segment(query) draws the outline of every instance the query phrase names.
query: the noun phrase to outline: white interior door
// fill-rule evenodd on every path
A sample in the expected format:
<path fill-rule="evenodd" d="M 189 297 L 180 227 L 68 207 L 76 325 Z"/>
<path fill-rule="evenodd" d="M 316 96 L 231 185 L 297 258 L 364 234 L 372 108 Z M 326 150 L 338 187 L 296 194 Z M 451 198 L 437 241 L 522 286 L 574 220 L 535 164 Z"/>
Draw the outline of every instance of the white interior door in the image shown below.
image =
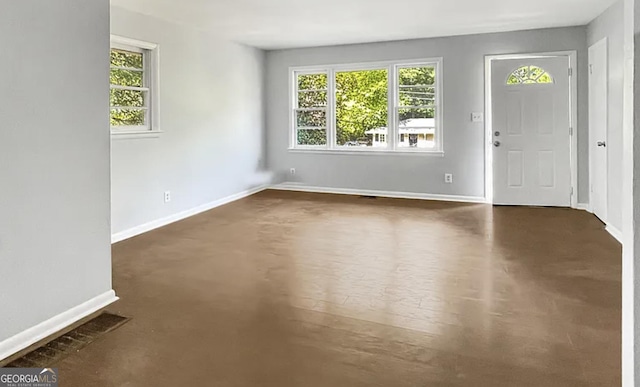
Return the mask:
<path fill-rule="evenodd" d="M 603 39 L 589 48 L 589 153 L 590 183 L 591 187 L 590 194 L 590 202 L 593 213 L 603 221 L 607 222 L 608 168 L 607 136 L 608 128 L 608 67 L 607 40 Z"/>
<path fill-rule="evenodd" d="M 570 117 L 570 90 L 569 59 L 565 56 L 498 60 L 492 61 L 492 107 L 494 204 L 554 206 L 567 207 L 571 206 Z"/>

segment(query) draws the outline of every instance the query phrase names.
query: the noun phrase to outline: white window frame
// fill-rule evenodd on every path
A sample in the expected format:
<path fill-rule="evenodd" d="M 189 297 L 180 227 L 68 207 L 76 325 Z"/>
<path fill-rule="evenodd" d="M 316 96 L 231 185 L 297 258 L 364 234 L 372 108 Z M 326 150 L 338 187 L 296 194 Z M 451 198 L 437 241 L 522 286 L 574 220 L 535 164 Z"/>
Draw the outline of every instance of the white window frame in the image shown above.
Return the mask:
<path fill-rule="evenodd" d="M 111 42 L 110 49 L 120 49 L 128 51 L 143 53 L 143 68 L 144 74 L 142 90 L 147 90 L 146 115 L 145 120 L 147 124 L 138 126 L 110 126 L 111 133 L 113 138 L 122 138 L 152 136 L 156 136 L 161 132 L 159 118 L 159 45 L 157 44 L 115 35 L 111 35 Z M 110 89 L 115 87 L 110 84 Z"/>
<path fill-rule="evenodd" d="M 289 152 L 308 152 L 336 154 L 396 154 L 401 153 L 408 154 L 444 156 L 443 108 L 442 99 L 443 89 L 442 58 L 427 58 L 412 60 L 375 62 L 363 63 L 292 67 L 289 68 L 289 93 L 290 97 L 289 110 Z M 357 147 L 337 146 L 336 141 L 336 112 L 335 93 L 336 87 L 335 80 L 336 72 L 352 71 L 381 70 L 385 68 L 388 72 L 388 130 L 386 138 L 387 147 Z M 398 84 L 400 68 L 431 66 L 435 67 L 435 119 L 436 127 L 434 148 L 415 148 L 399 147 L 399 123 L 397 119 L 399 106 L 399 91 Z M 298 98 L 297 77 L 306 74 L 327 74 L 327 144 L 319 146 L 297 145 L 296 115 Z"/>

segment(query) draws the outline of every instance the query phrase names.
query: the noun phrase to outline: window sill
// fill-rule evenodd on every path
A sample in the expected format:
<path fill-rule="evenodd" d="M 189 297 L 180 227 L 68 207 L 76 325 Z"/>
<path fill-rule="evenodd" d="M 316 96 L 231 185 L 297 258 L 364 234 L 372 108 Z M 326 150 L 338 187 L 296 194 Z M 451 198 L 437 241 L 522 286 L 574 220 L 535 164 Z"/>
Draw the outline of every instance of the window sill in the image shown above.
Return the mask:
<path fill-rule="evenodd" d="M 111 131 L 111 140 L 131 139 L 152 138 L 158 138 L 164 132 L 160 131 L 152 131 L 147 130 L 143 131 Z"/>
<path fill-rule="evenodd" d="M 289 148 L 289 153 L 314 154 L 348 155 L 365 155 L 370 156 L 374 155 L 385 156 L 414 156 L 437 157 L 444 157 L 444 151 L 422 150 L 372 150 L 368 149 L 364 150 L 354 150 L 326 149 L 308 148 L 310 149 L 300 148 Z"/>

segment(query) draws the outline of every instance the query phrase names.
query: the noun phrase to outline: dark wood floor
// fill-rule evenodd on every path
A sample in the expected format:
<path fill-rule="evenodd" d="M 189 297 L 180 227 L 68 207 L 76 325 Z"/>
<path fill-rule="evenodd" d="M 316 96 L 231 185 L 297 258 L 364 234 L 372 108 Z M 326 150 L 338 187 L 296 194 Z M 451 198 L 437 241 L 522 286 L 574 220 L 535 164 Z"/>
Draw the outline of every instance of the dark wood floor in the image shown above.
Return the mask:
<path fill-rule="evenodd" d="M 604 230 L 601 223 L 586 212 L 564 209 L 525 208 L 399 200 L 267 191 L 113 246 L 114 288 L 122 300 L 109 309 L 133 318 L 129 323 L 59 363 L 61 386 L 301 386 L 468 386 L 473 387 L 620 386 L 621 248 Z"/>

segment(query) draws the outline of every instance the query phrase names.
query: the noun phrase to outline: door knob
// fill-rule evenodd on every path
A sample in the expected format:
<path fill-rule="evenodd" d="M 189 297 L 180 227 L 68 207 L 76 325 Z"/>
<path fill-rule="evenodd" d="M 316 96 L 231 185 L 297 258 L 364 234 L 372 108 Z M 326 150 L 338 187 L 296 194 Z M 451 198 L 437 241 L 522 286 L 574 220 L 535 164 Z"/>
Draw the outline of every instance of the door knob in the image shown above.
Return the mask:
<path fill-rule="evenodd" d="M 597 141 L 597 146 L 600 147 L 606 147 L 606 142 L 602 141 L 598 142 Z"/>
<path fill-rule="evenodd" d="M 496 147 L 500 147 L 501 146 L 501 142 L 500 141 L 496 141 L 492 144 Z"/>

